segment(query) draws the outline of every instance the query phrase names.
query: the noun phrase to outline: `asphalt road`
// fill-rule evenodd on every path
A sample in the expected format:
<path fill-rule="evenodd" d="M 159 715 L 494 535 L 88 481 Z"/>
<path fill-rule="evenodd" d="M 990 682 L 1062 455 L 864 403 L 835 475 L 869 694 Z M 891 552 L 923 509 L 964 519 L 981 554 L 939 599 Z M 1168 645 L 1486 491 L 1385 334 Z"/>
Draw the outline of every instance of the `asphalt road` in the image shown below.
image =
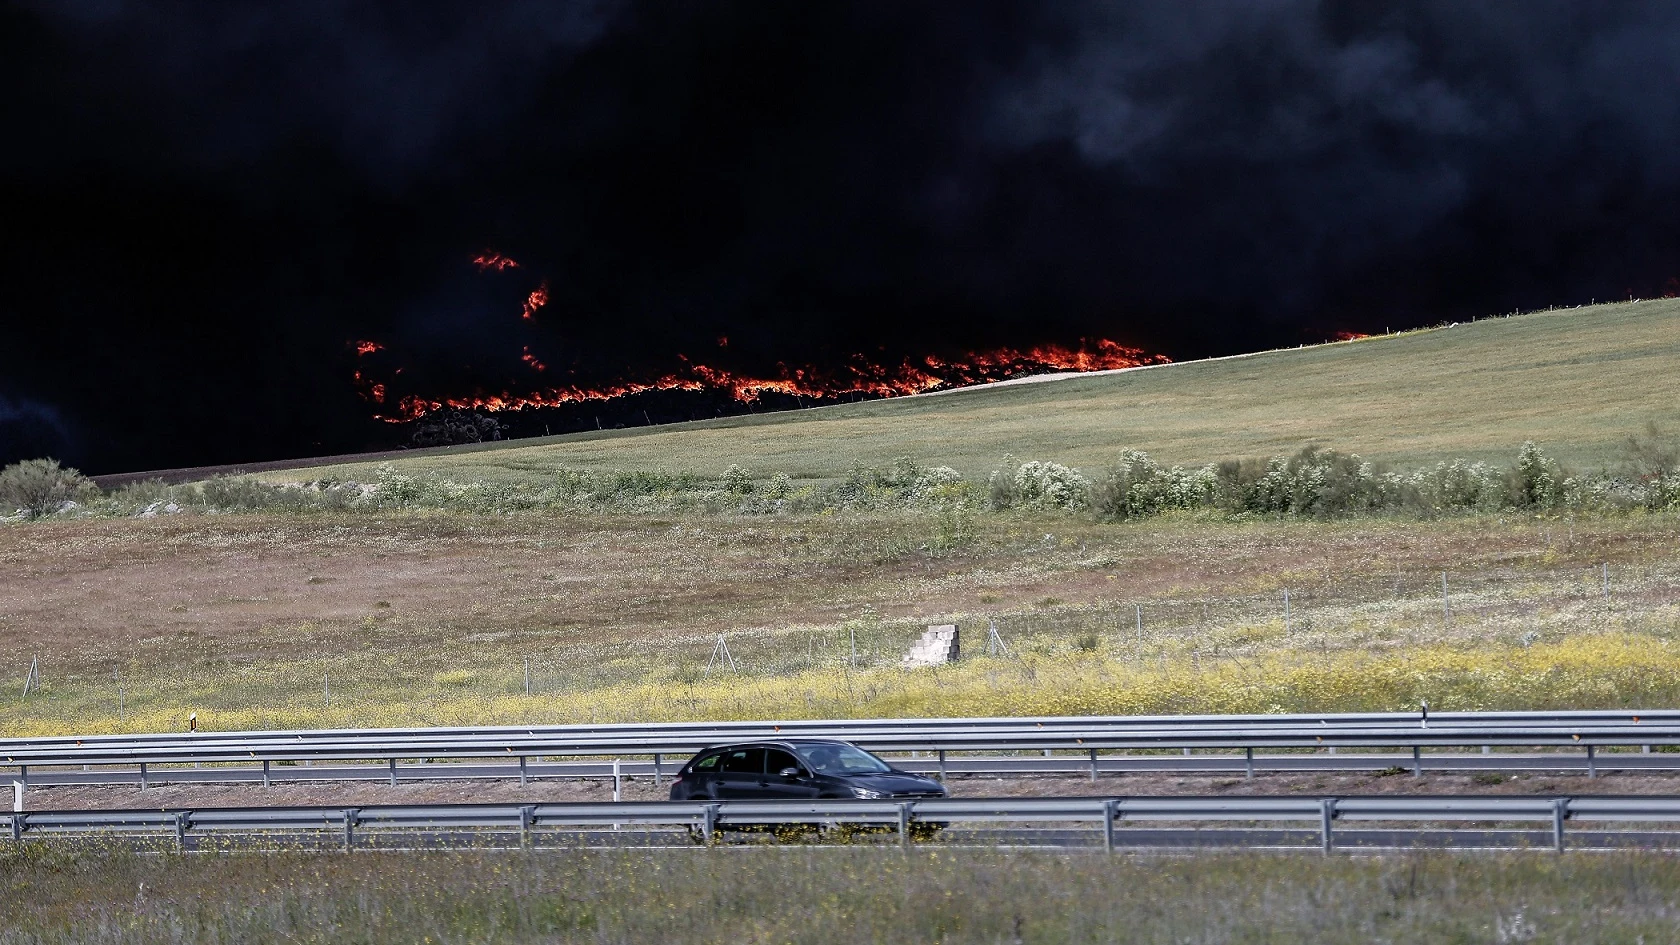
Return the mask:
<path fill-rule="evenodd" d="M 1572 752 L 1423 753 L 1420 762 L 1426 772 L 1534 772 L 1586 774 L 1589 769 L 1586 755 Z M 1096 766 L 1098 774 L 1167 773 L 1243 775 L 1247 767 L 1243 755 L 1192 754 L 1183 755 L 1099 755 Z M 1257 772 L 1372 772 L 1395 768 L 1411 770 L 1415 761 L 1410 753 L 1343 753 L 1255 755 Z M 1090 774 L 1092 766 L 1089 758 L 1066 754 L 1047 757 L 1035 756 L 948 757 L 944 770 L 951 775 L 994 775 Z M 385 763 L 298 765 L 272 764 L 267 775 L 272 783 L 392 780 L 394 768 Z M 516 780 L 521 776 L 518 764 L 398 762 L 394 770 L 397 781 L 485 779 Z M 149 766 L 146 778 L 148 786 L 185 783 L 263 783 L 262 766 L 215 765 L 207 767 Z M 141 785 L 138 767 L 95 767 L 78 769 L 30 767 L 27 780 L 29 786 Z M 1597 772 L 1680 772 L 1680 753 L 1607 752 L 1598 754 L 1592 765 Z M 611 778 L 614 772 L 612 762 L 531 762 L 526 767 L 527 778 Z M 909 771 L 936 774 L 940 767 L 935 757 L 889 757 L 894 764 Z M 656 773 L 651 761 L 623 761 L 618 768 L 622 777 L 651 778 Z M 662 766 L 662 777 L 670 778 L 686 759 L 668 759 Z"/>

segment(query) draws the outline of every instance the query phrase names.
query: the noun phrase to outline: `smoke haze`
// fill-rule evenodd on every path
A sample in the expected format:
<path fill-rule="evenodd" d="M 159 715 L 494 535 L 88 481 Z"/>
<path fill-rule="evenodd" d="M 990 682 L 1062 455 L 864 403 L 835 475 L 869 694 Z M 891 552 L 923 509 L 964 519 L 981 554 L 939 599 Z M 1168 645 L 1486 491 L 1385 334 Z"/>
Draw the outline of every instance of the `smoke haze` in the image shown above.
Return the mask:
<path fill-rule="evenodd" d="M 47 452 L 92 471 L 258 460 L 383 445 L 398 434 L 375 418 L 372 383 L 438 400 L 642 380 L 698 362 L 743 376 L 920 358 L 1104 339 L 1181 359 L 1557 304 L 1664 294 L 1680 270 L 1680 6 L 1658 3 L 802 3 L 161 3 L 85 2 L 0 4 L 0 66 L 8 144 L 0 154 L 0 463 Z M 520 265 L 486 272 L 471 261 L 488 251 Z M 662 416 L 711 415 L 710 403 L 671 406 Z"/>

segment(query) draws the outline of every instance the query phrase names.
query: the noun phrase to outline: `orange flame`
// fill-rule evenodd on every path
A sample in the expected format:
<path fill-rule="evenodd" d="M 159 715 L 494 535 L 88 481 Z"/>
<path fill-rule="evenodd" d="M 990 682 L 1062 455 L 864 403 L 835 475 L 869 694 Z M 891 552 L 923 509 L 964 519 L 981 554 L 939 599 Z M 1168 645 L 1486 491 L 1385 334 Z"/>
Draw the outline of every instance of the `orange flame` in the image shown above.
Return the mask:
<path fill-rule="evenodd" d="M 540 283 L 538 287 L 529 294 L 523 308 L 522 318 L 526 320 L 532 320 L 538 310 L 542 308 L 548 302 L 548 284 L 546 279 Z"/>
<path fill-rule="evenodd" d="M 1332 341 L 1339 342 L 1343 342 L 1357 340 L 1372 337 L 1369 334 L 1349 331 L 1335 331 L 1332 337 Z"/>
<path fill-rule="evenodd" d="M 524 346 L 521 359 L 535 370 L 539 372 L 546 371 L 546 365 L 539 360 L 536 356 L 532 354 L 528 346 Z"/>
<path fill-rule="evenodd" d="M 932 356 L 890 364 L 877 363 L 857 354 L 840 371 L 826 372 L 811 367 L 791 369 L 781 364 L 775 377 L 753 377 L 683 359 L 683 368 L 656 378 L 591 387 L 568 385 L 528 393 L 482 393 L 471 396 L 430 398 L 410 394 L 398 400 L 393 414 L 378 417 L 392 423 L 407 422 L 444 408 L 477 409 L 495 412 L 556 407 L 576 403 L 608 400 L 653 391 L 706 391 L 722 393 L 741 403 L 757 402 L 765 393 L 824 400 L 858 394 L 883 397 L 907 395 L 1050 372 L 1091 372 L 1165 363 L 1170 359 L 1101 338 L 1074 348 L 1051 344 L 1023 350 L 1005 347 L 948 361 Z M 547 369 L 526 347 L 521 359 L 539 371 Z"/>
<path fill-rule="evenodd" d="M 511 268 L 521 268 L 518 262 L 497 252 L 491 250 L 487 250 L 474 257 L 472 261 L 478 268 L 480 272 L 491 270 L 500 271 Z"/>
<path fill-rule="evenodd" d="M 363 356 L 381 350 L 385 347 L 377 342 L 362 340 L 353 343 L 353 348 L 358 356 Z"/>

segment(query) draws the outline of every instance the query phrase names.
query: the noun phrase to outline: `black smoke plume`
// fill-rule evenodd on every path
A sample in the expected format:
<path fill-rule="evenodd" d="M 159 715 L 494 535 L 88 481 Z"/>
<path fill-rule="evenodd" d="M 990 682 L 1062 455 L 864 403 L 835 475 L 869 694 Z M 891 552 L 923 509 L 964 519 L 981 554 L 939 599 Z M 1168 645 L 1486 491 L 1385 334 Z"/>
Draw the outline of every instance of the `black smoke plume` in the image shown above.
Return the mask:
<path fill-rule="evenodd" d="M 1556 304 L 1661 294 L 1680 270 L 1680 8 L 1668 3 L 892 3 L 138 3 L 44 0 L 0 5 L 0 128 L 0 406 L 0 463 L 49 450 L 90 471 L 258 460 L 401 443 L 403 432 L 376 421 L 357 369 L 437 398 L 563 382 L 599 384 L 673 371 L 680 355 L 743 373 L 1047 343 L 1106 337 L 1180 359 Z M 620 417 L 592 408 L 565 421 L 588 426 L 705 414 L 722 405 L 658 401 Z M 487 248 L 521 263 L 493 277 L 470 265 Z M 534 320 L 519 317 L 525 297 L 544 279 L 549 299 Z M 363 339 L 383 345 L 377 366 L 353 349 Z"/>

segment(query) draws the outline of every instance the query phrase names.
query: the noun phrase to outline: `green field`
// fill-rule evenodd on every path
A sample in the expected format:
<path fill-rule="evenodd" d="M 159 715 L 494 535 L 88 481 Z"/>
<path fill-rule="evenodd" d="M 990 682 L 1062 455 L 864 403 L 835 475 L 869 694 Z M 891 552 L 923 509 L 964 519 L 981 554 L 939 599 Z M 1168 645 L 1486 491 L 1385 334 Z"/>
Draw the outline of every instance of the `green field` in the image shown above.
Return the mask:
<path fill-rule="evenodd" d="M 1652 421 L 1672 424 L 1680 413 L 1680 300 L 1654 300 L 1535 313 L 1356 341 L 1083 377 L 684 424 L 563 436 L 400 459 L 400 468 L 463 480 L 526 480 L 558 469 L 669 470 L 713 476 L 738 463 L 758 477 L 782 471 L 796 478 L 837 479 L 855 462 L 883 468 L 899 456 L 950 466 L 981 482 L 1006 454 L 1093 469 L 1109 464 L 1121 448 L 1144 449 L 1164 463 L 1200 464 L 1230 458 L 1288 454 L 1312 443 L 1405 467 L 1450 458 L 1508 463 L 1524 440 L 1533 440 L 1564 461 L 1588 472 L 1616 462 L 1624 439 Z M 351 466 L 272 473 L 266 478 L 297 481 L 329 475 L 367 478 L 372 470 Z"/>

